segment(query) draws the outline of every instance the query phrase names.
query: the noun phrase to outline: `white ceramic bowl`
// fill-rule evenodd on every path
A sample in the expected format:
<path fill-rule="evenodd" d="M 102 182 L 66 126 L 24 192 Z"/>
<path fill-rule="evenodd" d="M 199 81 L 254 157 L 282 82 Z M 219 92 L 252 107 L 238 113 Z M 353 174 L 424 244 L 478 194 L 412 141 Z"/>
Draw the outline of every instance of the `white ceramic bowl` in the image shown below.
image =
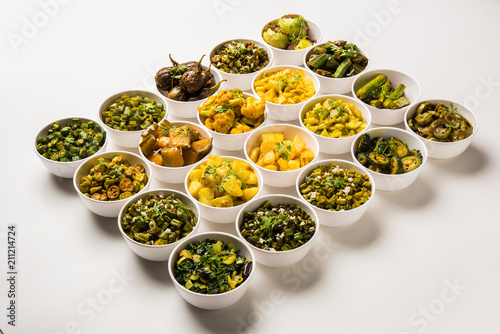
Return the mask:
<path fill-rule="evenodd" d="M 318 142 L 320 151 L 329 154 L 340 154 L 349 152 L 351 148 L 351 145 L 355 137 L 355 135 L 343 138 L 332 138 L 319 135 L 309 130 L 304 124 L 303 119 L 305 114 L 313 108 L 318 103 L 322 103 L 329 98 L 337 100 L 341 100 L 346 103 L 351 103 L 355 105 L 357 110 L 361 112 L 364 119 L 367 123 L 367 127 L 359 133 L 363 134 L 367 131 L 371 124 L 371 114 L 364 103 L 356 99 L 342 95 L 335 95 L 326 95 L 318 96 L 306 102 L 302 107 L 299 113 L 300 126 L 314 135 Z"/>
<path fill-rule="evenodd" d="M 304 200 L 300 191 L 300 186 L 311 173 L 319 166 L 331 167 L 333 163 L 337 165 L 342 169 L 353 170 L 362 174 L 367 175 L 371 184 L 371 195 L 367 202 L 358 207 L 353 209 L 340 211 L 326 210 L 309 203 L 318 216 L 319 221 L 321 225 L 332 227 L 336 227 L 349 225 L 359 220 L 364 214 L 368 208 L 375 194 L 375 184 L 373 176 L 368 173 L 358 165 L 349 161 L 337 159 L 327 159 L 325 160 L 317 161 L 312 164 L 309 164 L 298 176 L 296 184 L 296 190 L 298 197 Z"/>
<path fill-rule="evenodd" d="M 203 161 L 194 165 L 187 174 L 184 182 L 185 188 L 185 192 L 198 204 L 201 214 L 203 218 L 215 223 L 234 223 L 234 222 L 239 211 L 244 204 L 242 204 L 230 207 L 216 207 L 207 205 L 202 203 L 192 196 L 189 190 L 190 181 L 189 178 L 190 171 L 197 168 L 201 163 L 205 163 L 207 161 Z M 262 192 L 262 189 L 264 184 L 262 175 L 260 171 L 251 164 L 253 171 L 256 175 L 258 180 L 258 185 L 259 189 L 257 193 L 253 198 L 257 198 Z M 235 160 L 241 160 L 247 162 L 243 159 L 235 157 L 229 156 L 222 156 L 223 161 L 231 162 Z"/>
<path fill-rule="evenodd" d="M 268 109 L 268 116 L 273 119 L 281 121 L 292 121 L 298 119 L 298 113 L 301 107 L 308 101 L 314 98 L 319 94 L 320 88 L 320 83 L 318 78 L 312 71 L 308 71 L 303 68 L 298 66 L 285 65 L 283 66 L 273 66 L 261 72 L 253 79 L 252 84 L 252 92 L 255 96 L 259 96 L 255 89 L 255 82 L 260 79 L 263 75 L 270 73 L 274 73 L 282 70 L 289 69 L 293 71 L 300 70 L 311 80 L 314 86 L 315 92 L 313 96 L 307 100 L 299 103 L 291 104 L 279 104 L 267 101 L 266 102 Z"/>
<path fill-rule="evenodd" d="M 256 261 L 264 265 L 274 267 L 279 267 L 291 265 L 299 261 L 305 257 L 313 244 L 318 234 L 320 222 L 318 216 L 312 206 L 302 199 L 293 196 L 281 194 L 269 194 L 271 195 L 262 196 L 247 203 L 243 206 L 238 215 L 236 221 L 236 228 L 237 234 L 253 251 L 255 255 Z M 241 229 L 240 227 L 243 222 L 245 212 L 251 211 L 255 211 L 267 201 L 270 201 L 273 206 L 280 204 L 293 204 L 301 207 L 311 218 L 315 223 L 316 231 L 310 240 L 300 247 L 286 251 L 271 251 L 262 249 L 255 246 L 248 242 L 241 234 Z"/>
<path fill-rule="evenodd" d="M 154 163 L 147 158 L 142 151 L 138 145 L 139 154 L 148 164 L 153 172 L 153 177 L 163 182 L 176 184 L 183 183 L 188 172 L 192 168 L 193 164 L 180 167 L 171 167 L 161 166 Z M 170 122 L 173 126 L 180 126 L 188 124 L 198 131 L 203 138 L 212 138 L 211 134 L 206 128 L 199 125 L 199 124 L 187 121 L 174 121 Z M 212 147 L 208 153 L 198 162 L 204 161 L 208 155 L 212 152 L 213 148 L 213 139 L 212 142 Z"/>
<path fill-rule="evenodd" d="M 210 61 L 217 50 L 221 49 L 225 44 L 235 41 L 242 42 L 252 42 L 256 46 L 265 49 L 268 55 L 269 63 L 263 69 L 251 73 L 243 74 L 234 74 L 222 71 L 217 68 L 213 62 L 211 67 L 217 72 L 218 72 L 222 79 L 228 80 L 221 85 L 221 89 L 239 88 L 243 91 L 250 91 L 253 78 L 260 72 L 272 66 L 273 60 L 273 53 L 270 46 L 266 43 L 261 42 L 249 39 L 231 39 L 233 40 L 228 40 L 219 44 L 213 48 L 210 54 Z"/>
<path fill-rule="evenodd" d="M 98 118 L 103 125 L 107 132 L 112 142 L 122 147 L 131 148 L 135 148 L 143 130 L 129 131 L 123 131 L 114 129 L 106 125 L 103 120 L 102 117 L 103 112 L 107 111 L 109 106 L 124 95 L 131 97 L 138 95 L 149 98 L 155 101 L 162 103 L 165 109 L 165 116 L 161 119 L 166 119 L 168 115 L 168 108 L 164 98 L 159 95 L 152 92 L 141 90 L 130 90 L 117 93 L 107 98 L 101 105 L 99 109 Z"/>
<path fill-rule="evenodd" d="M 421 139 L 415 134 L 398 128 L 390 127 L 380 127 L 378 128 L 373 128 L 366 132 L 371 138 L 376 137 L 380 137 L 389 138 L 393 137 L 398 139 L 407 144 L 409 149 L 414 149 L 419 150 L 422 155 L 422 163 L 419 167 L 412 171 L 400 174 L 385 174 L 373 171 L 363 166 L 356 158 L 357 149 L 359 141 L 362 135 L 357 135 L 352 144 L 351 151 L 351 155 L 354 162 L 373 177 L 378 191 L 381 190 L 391 191 L 400 190 L 407 187 L 415 181 L 425 165 L 428 156 L 426 147 Z"/>
<path fill-rule="evenodd" d="M 466 150 L 472 141 L 478 130 L 478 119 L 474 113 L 468 108 L 456 102 L 454 102 L 449 100 L 436 99 L 420 101 L 409 108 L 405 114 L 405 126 L 406 130 L 414 133 L 408 124 L 408 120 L 414 117 L 421 102 L 429 102 L 435 104 L 439 103 L 449 107 L 451 101 L 457 109 L 457 112 L 467 119 L 473 127 L 473 133 L 468 137 L 462 140 L 455 142 L 444 142 L 432 141 L 419 136 L 424 143 L 428 151 L 429 158 L 440 159 L 449 159 L 458 156 Z"/>
<path fill-rule="evenodd" d="M 185 238 L 181 240 L 172 252 L 169 259 L 168 268 L 169 275 L 172 280 L 175 287 L 182 297 L 190 304 L 198 308 L 214 310 L 227 307 L 238 301 L 245 293 L 251 281 L 256 268 L 254 255 L 250 247 L 240 239 L 230 234 L 219 232 L 206 232 L 193 235 Z M 173 273 L 173 267 L 179 258 L 179 253 L 191 243 L 209 239 L 234 244 L 240 251 L 240 255 L 245 257 L 252 262 L 252 269 L 249 275 L 241 285 L 230 291 L 218 294 L 202 294 L 190 291 L 177 282 Z"/>
<path fill-rule="evenodd" d="M 243 149 L 244 143 L 246 139 L 252 131 L 255 131 L 255 129 L 251 131 L 239 134 L 225 134 L 214 131 L 210 129 L 206 128 L 205 123 L 207 117 L 203 116 L 198 113 L 197 116 L 198 123 L 202 124 L 202 126 L 206 132 L 210 133 L 210 135 L 214 138 L 213 142 L 214 146 L 223 150 L 234 151 L 239 151 Z M 266 102 L 266 106 L 264 112 L 264 121 L 257 129 L 261 127 L 266 125 L 268 121 L 268 105 Z M 260 100 L 260 97 L 250 94 L 244 92 L 243 95 L 246 98 L 250 96 L 254 97 L 256 100 Z"/>
<path fill-rule="evenodd" d="M 312 132 L 304 128 L 289 124 L 271 124 L 253 131 L 249 136 L 245 142 L 244 149 L 245 159 L 257 170 L 262 174 L 264 184 L 275 187 L 286 187 L 293 186 L 298 175 L 304 167 L 295 170 L 285 171 L 273 171 L 262 167 L 253 162 L 250 158 L 250 152 L 252 148 L 260 146 L 261 142 L 261 134 L 266 133 L 284 133 L 284 138 L 291 140 L 297 135 L 307 143 L 305 147 L 313 151 L 315 155 L 314 159 L 310 163 L 316 162 L 319 152 L 319 145 L 317 140 Z"/>
<path fill-rule="evenodd" d="M 313 48 L 308 51 L 304 56 L 302 65 L 306 68 L 305 69 L 311 72 L 318 77 L 320 84 L 320 88 L 322 93 L 329 94 L 347 94 L 351 92 L 352 84 L 355 78 L 368 70 L 371 63 L 370 59 L 367 53 L 362 49 L 358 47 L 360 53 L 369 59 L 367 65 L 364 70 L 360 73 L 356 75 L 350 77 L 336 78 L 332 78 L 317 74 L 313 71 L 307 66 L 307 62 L 310 56 L 313 52 Z M 316 46 L 322 46 L 327 43 L 323 43 Z"/>
<path fill-rule="evenodd" d="M 296 50 L 291 50 L 281 49 L 274 47 L 270 45 L 264 41 L 263 36 L 264 31 L 266 31 L 270 24 L 277 23 L 279 18 L 271 21 L 264 25 L 261 31 L 260 36 L 264 44 L 269 46 L 273 53 L 274 57 L 274 65 L 288 64 L 289 65 L 295 65 L 299 66 L 303 64 L 303 58 L 304 54 L 314 47 L 321 41 L 322 37 L 322 31 L 319 25 L 309 19 L 305 19 L 308 25 L 309 29 L 308 35 L 311 40 L 315 41 L 312 46 L 304 49 Z"/>
<path fill-rule="evenodd" d="M 145 159 L 136 154 L 125 151 L 110 151 L 103 153 L 94 155 L 79 166 L 74 175 L 73 182 L 74 187 L 84 204 L 89 210 L 98 215 L 106 217 L 117 217 L 121 209 L 130 198 L 112 201 L 99 201 L 85 196 L 79 189 L 80 181 L 82 177 L 87 175 L 98 158 L 112 159 L 114 156 L 121 155 L 132 165 L 139 163 L 143 165 L 148 176 L 148 180 L 143 189 L 139 191 L 136 195 L 146 191 L 149 189 L 152 179 L 151 170 Z"/>
<path fill-rule="evenodd" d="M 162 195 L 166 197 L 173 194 L 175 198 L 181 200 L 183 204 L 191 208 L 194 214 L 197 218 L 197 222 L 193 229 L 186 238 L 197 233 L 200 223 L 200 218 L 199 209 L 197 203 L 195 202 L 185 194 L 176 190 L 166 189 L 156 189 L 147 191 L 132 197 L 125 204 L 120 211 L 117 222 L 118 222 L 118 228 L 127 245 L 132 249 L 132 251 L 142 258 L 153 261 L 166 261 L 175 247 L 181 240 L 165 245 L 148 245 L 140 243 L 128 237 L 123 230 L 121 223 L 131 205 L 135 203 L 140 199 L 146 199 L 149 195 L 153 194 L 158 196 Z"/>
<path fill-rule="evenodd" d="M 171 99 L 167 97 L 167 92 L 155 87 L 160 95 L 163 96 L 168 106 L 169 114 L 171 114 L 181 118 L 186 118 L 190 119 L 195 118 L 198 112 L 197 107 L 209 97 L 203 99 L 192 101 L 179 101 Z M 210 67 L 210 72 L 214 75 L 214 79 L 217 84 L 222 79 L 219 73 L 214 67 Z M 205 70 L 209 67 L 202 65 L 203 70 Z"/>
<path fill-rule="evenodd" d="M 353 97 L 359 100 L 356 95 L 356 92 L 367 83 L 380 74 L 384 74 L 391 81 L 393 89 L 400 84 L 404 84 L 406 88 L 405 89 L 404 94 L 410 102 L 410 105 L 399 109 L 381 109 L 373 107 L 365 103 L 365 104 L 372 115 L 372 123 L 383 125 L 394 125 L 403 122 L 405 113 L 407 110 L 419 100 L 421 93 L 421 87 L 415 78 L 403 72 L 389 69 L 374 69 L 376 70 L 364 71 L 356 76 L 352 84 L 352 91 Z"/>
<path fill-rule="evenodd" d="M 92 156 L 76 161 L 63 162 L 51 160 L 44 157 L 37 151 L 37 139 L 40 137 L 45 137 L 48 135 L 48 131 L 51 125 L 55 122 L 59 122 L 62 127 L 71 123 L 71 120 L 77 118 L 85 122 L 93 121 L 99 126 L 102 132 L 106 134 L 105 140 L 102 146 L 95 154 L 99 154 L 105 152 L 108 142 L 108 134 L 100 123 L 95 121 L 91 119 L 79 117 L 71 117 L 58 120 L 51 122 L 42 128 L 37 134 L 33 143 L 33 147 L 37 156 L 48 171 L 53 174 L 59 177 L 66 178 L 72 178 L 77 168 L 84 162 L 92 157 Z"/>

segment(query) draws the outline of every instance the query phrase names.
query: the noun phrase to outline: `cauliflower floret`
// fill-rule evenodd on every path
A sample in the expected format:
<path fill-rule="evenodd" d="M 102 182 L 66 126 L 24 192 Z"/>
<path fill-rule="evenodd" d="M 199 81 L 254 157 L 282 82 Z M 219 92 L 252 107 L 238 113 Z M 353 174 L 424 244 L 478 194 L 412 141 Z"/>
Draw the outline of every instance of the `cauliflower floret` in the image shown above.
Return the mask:
<path fill-rule="evenodd" d="M 264 114 L 265 106 L 265 102 L 262 100 L 257 101 L 252 97 L 248 97 L 246 100 L 246 105 L 244 105 L 241 109 L 241 114 L 247 118 L 253 120 L 257 119 L 263 115 Z"/>
<path fill-rule="evenodd" d="M 217 132 L 226 134 L 229 133 L 234 121 L 235 115 L 231 110 L 226 111 L 228 112 L 219 113 L 215 114 L 214 119 L 213 126 L 213 130 Z"/>
<path fill-rule="evenodd" d="M 214 120 L 211 118 L 207 118 L 205 121 L 205 125 L 208 129 L 213 130 L 213 126 Z"/>
<path fill-rule="evenodd" d="M 234 122 L 233 125 L 233 127 L 230 132 L 232 134 L 238 134 L 247 132 L 252 130 L 252 128 L 245 124 L 240 123 L 238 122 Z"/>

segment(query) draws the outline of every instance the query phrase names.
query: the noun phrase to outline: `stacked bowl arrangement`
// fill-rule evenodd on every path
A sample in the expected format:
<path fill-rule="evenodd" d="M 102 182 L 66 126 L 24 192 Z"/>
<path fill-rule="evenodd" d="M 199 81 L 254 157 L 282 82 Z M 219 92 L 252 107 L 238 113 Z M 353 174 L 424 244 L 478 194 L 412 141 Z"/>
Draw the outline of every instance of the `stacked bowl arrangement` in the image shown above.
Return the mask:
<path fill-rule="evenodd" d="M 34 141 L 34 151 L 48 171 L 59 177 L 72 178 L 75 190 L 86 207 L 97 215 L 117 218 L 117 226 L 126 243 L 136 255 L 151 261 L 168 261 L 169 275 L 180 295 L 191 304 L 208 310 L 227 307 L 242 298 L 259 264 L 271 267 L 292 265 L 304 257 L 324 228 L 350 225 L 361 219 L 378 191 L 397 191 L 412 185 L 430 159 L 447 159 L 456 157 L 466 150 L 478 130 L 478 121 L 473 112 L 456 102 L 444 99 L 420 100 L 421 87 L 411 75 L 394 69 L 378 69 L 366 51 L 345 40 L 322 40 L 324 35 L 318 24 L 297 14 L 288 14 L 265 23 L 260 29 L 260 39 L 235 39 L 221 42 L 199 59 L 179 62 L 169 55 L 169 65 L 158 70 L 155 76 L 156 92 L 133 90 L 119 92 L 105 99 L 97 110 L 97 118 L 70 117 L 51 122 L 40 130 Z M 214 231 L 197 233 L 204 220 L 222 224 L 235 224 L 236 234 Z M 109 141 L 124 149 L 106 151 Z M 176 184 L 183 184 L 183 190 L 170 189 Z M 340 154 L 351 155 L 349 159 L 338 159 Z"/>

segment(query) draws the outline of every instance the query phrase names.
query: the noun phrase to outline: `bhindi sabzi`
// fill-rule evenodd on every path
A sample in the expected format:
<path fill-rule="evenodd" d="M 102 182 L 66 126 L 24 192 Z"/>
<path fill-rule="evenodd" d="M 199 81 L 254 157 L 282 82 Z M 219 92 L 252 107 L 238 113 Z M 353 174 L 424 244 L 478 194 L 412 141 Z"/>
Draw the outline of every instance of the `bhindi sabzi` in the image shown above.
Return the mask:
<path fill-rule="evenodd" d="M 399 109 L 409 105 L 410 103 L 409 99 L 403 94 L 406 88 L 404 84 L 399 84 L 395 87 L 393 87 L 392 82 L 383 74 L 379 74 L 359 89 L 356 93 L 357 97 L 370 106 L 380 109 Z"/>
<path fill-rule="evenodd" d="M 251 272 L 253 264 L 249 259 L 241 255 L 239 249 L 233 244 L 211 239 L 207 239 L 191 243 L 179 253 L 179 258 L 173 265 L 173 274 L 177 282 L 187 289 L 196 293 L 213 295 L 230 291 L 241 285 L 247 278 Z"/>
<path fill-rule="evenodd" d="M 266 50 L 256 45 L 251 41 L 241 41 L 237 40 L 226 43 L 219 49 L 215 50 L 210 62 L 218 69 L 224 72 L 232 74 L 247 74 L 261 70 L 269 64 L 269 56 Z"/>
<path fill-rule="evenodd" d="M 123 95 L 111 104 L 102 114 L 101 118 L 106 125 L 113 129 L 121 131 L 138 131 L 143 130 L 153 123 L 161 121 L 165 116 L 166 112 L 163 103 L 154 100 L 149 98 L 138 95 L 131 97 Z"/>
<path fill-rule="evenodd" d="M 363 134 L 359 139 L 355 155 L 357 160 L 364 166 L 373 171 L 385 174 L 400 174 L 413 171 L 422 164 L 423 157 L 419 149 L 410 149 L 407 144 L 394 137 L 387 138 L 381 137 L 375 137 L 371 138 L 369 134 Z"/>
<path fill-rule="evenodd" d="M 144 188 L 148 181 L 148 176 L 143 165 L 139 163 L 132 165 L 122 155 L 116 155 L 110 159 L 102 158 L 98 158 L 88 173 L 79 180 L 79 190 L 86 196 L 92 199 L 100 201 L 112 201 L 125 199 L 134 195 Z"/>
<path fill-rule="evenodd" d="M 469 121 L 464 116 L 457 112 L 456 108 L 451 102 L 448 108 L 440 103 L 435 104 L 428 102 L 422 102 L 418 107 L 415 116 L 408 120 L 408 125 L 415 133 L 428 140 L 442 142 L 454 142 L 462 140 L 473 134 L 473 127 Z"/>
<path fill-rule="evenodd" d="M 77 161 L 88 157 L 94 154 L 101 149 L 105 142 L 106 134 L 96 122 L 92 121 L 83 121 L 78 118 L 74 118 L 67 124 L 61 124 L 61 122 L 54 122 L 48 127 L 47 136 L 37 137 L 36 145 L 36 149 L 43 157 L 54 161 L 65 162 Z"/>
<path fill-rule="evenodd" d="M 333 42 L 329 40 L 327 43 L 314 47 L 312 53 L 308 58 L 306 63 L 309 69 L 322 76 L 333 78 L 351 77 L 360 73 L 365 69 L 368 64 L 368 58 L 362 54 L 357 46 L 344 40 L 338 40 Z"/>
<path fill-rule="evenodd" d="M 151 194 L 143 199 L 141 198 L 131 204 L 128 208 L 120 223 L 123 230 L 129 238 L 143 244 L 150 245 L 166 245 L 177 241 L 185 237 L 192 232 L 198 221 L 192 209 L 181 201 L 174 193 L 166 196 L 162 195 Z"/>
<path fill-rule="evenodd" d="M 359 207 L 368 201 L 372 193 L 372 186 L 368 176 L 353 170 L 342 168 L 336 164 L 332 164 L 331 167 L 320 165 L 309 174 L 299 186 L 300 193 L 305 200 L 311 204 L 319 208 L 331 211 L 337 211 L 350 210 Z"/>
<path fill-rule="evenodd" d="M 316 224 L 305 210 L 298 205 L 287 203 L 280 203 L 276 205 L 272 205 L 271 201 L 265 201 L 257 210 L 244 212 L 243 220 L 240 226 L 240 235 L 251 244 L 261 249 L 274 252 L 286 251 L 300 247 L 309 241 L 316 232 Z"/>

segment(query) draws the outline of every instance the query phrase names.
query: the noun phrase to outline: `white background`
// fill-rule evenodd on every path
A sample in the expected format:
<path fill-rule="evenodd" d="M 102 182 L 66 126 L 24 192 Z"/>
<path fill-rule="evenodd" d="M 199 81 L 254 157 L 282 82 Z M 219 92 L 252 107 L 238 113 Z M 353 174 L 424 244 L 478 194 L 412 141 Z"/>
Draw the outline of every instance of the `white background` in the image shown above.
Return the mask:
<path fill-rule="evenodd" d="M 499 28 L 500 0 L 398 1 L 261 1 L 228 0 L 140 1 L 25 1 L 3 1 L 0 12 L 2 60 L 0 64 L 1 121 L 1 174 L 0 328 L 6 333 L 276 333 L 327 332 L 360 334 L 469 333 L 499 333 L 498 317 L 500 294 L 500 228 L 498 214 L 499 186 L 499 146 L 500 60 Z M 100 104 L 107 96 L 132 88 L 154 89 L 152 76 L 159 68 L 169 65 L 168 54 L 180 61 L 196 60 L 219 42 L 238 37 L 258 39 L 261 27 L 270 20 L 289 13 L 299 13 L 321 25 L 325 40 L 347 39 L 364 48 L 370 56 L 371 68 L 392 68 L 414 75 L 422 87 L 422 99 L 445 98 L 470 106 L 479 118 L 479 132 L 469 149 L 459 157 L 445 161 L 429 160 L 418 180 L 408 188 L 397 192 L 378 192 L 372 207 L 360 221 L 345 228 L 323 228 L 319 242 L 302 262 L 287 268 L 269 268 L 257 264 L 254 279 L 244 298 L 230 308 L 216 311 L 202 311 L 185 303 L 168 277 L 166 264 L 142 260 L 129 249 L 119 233 L 116 220 L 97 217 L 84 207 L 69 180 L 52 176 L 37 159 L 32 145 L 40 127 L 61 117 L 80 116 L 95 118 Z M 17 224 L 18 265 L 16 327 L 7 325 L 6 237 L 8 224 Z M 234 227 L 203 221 L 200 231 L 217 230 L 234 233 Z M 266 192 L 292 193 L 292 189 L 267 188 Z M 171 187 L 156 180 L 152 187 Z M 326 157 L 350 159 L 348 155 Z M 28 24 L 38 24 L 30 30 Z"/>

